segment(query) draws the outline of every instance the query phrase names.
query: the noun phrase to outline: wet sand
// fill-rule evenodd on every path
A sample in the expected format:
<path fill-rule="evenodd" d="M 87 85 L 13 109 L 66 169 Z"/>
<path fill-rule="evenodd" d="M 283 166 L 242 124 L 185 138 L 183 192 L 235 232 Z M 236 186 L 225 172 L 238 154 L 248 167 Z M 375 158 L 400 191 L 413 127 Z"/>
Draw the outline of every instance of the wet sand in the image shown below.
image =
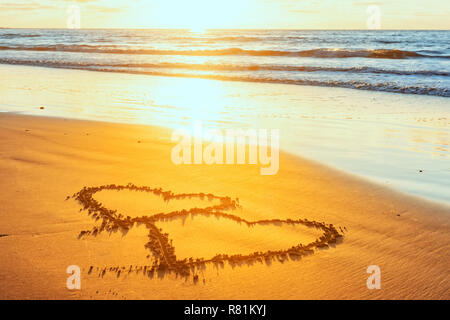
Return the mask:
<path fill-rule="evenodd" d="M 36 298 L 87 299 L 425 299 L 450 299 L 449 271 L 450 208 L 405 195 L 313 162 L 285 153 L 280 153 L 280 169 L 276 176 L 260 176 L 258 166 L 250 165 L 186 165 L 176 166 L 170 160 L 171 130 L 155 127 L 4 114 L 0 114 L 0 255 L 0 299 Z M 81 291 L 69 291 L 66 287 L 68 265 L 78 265 L 82 268 Z M 367 290 L 368 265 L 378 265 L 381 269 L 381 290 Z M 299 239 L 291 244 L 277 239 Z M 188 226 L 195 238 L 183 233 Z M 251 230 L 247 238 L 242 234 L 246 229 Z M 90 189 L 102 186 L 111 190 Z M 129 196 L 135 190 L 140 196 Z M 176 236 L 177 229 L 183 236 Z"/>
<path fill-rule="evenodd" d="M 0 110 L 29 115 L 41 115 L 75 119 L 151 125 L 192 130 L 195 121 L 200 121 L 204 129 L 280 129 L 280 148 L 298 156 L 310 159 L 368 179 L 406 193 L 449 204 L 450 192 L 448 163 L 450 139 L 450 111 L 447 98 L 407 94 L 398 94 L 349 89 L 279 84 L 252 83 L 100 72 L 8 65 L 0 65 Z"/>

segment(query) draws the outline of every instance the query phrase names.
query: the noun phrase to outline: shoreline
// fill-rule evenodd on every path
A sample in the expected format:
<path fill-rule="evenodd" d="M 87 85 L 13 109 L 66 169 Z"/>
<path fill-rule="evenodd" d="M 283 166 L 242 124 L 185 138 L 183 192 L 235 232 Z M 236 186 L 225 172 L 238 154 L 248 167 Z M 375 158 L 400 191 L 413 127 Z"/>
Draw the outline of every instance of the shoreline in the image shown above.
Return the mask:
<path fill-rule="evenodd" d="M 427 198 L 419 195 L 410 194 L 373 180 L 369 178 L 352 172 L 346 171 L 315 159 L 307 158 L 280 148 L 279 152 L 293 159 L 299 159 L 307 162 L 324 171 L 329 172 L 347 179 L 358 181 L 363 184 L 382 190 L 387 194 L 391 194 L 393 198 L 407 200 L 420 204 L 426 207 L 434 207 L 445 210 L 448 209 L 450 214 L 450 203 Z M 70 121 L 90 123 L 93 125 L 97 124 L 103 126 L 113 125 L 145 129 L 151 129 L 166 133 L 168 142 L 175 146 L 176 142 L 170 141 L 170 136 L 173 130 L 172 128 L 150 124 L 141 124 L 106 121 L 87 119 L 75 119 L 63 117 L 47 115 L 27 114 L 19 114 L 12 112 L 0 112 L 0 120 L 3 116 L 10 117 L 21 117 L 39 120 L 54 120 L 58 122 L 63 121 Z M 260 167 L 259 164 L 254 165 L 244 164 L 244 166 L 253 166 L 259 172 Z M 203 162 L 200 166 L 210 166 Z M 203 142 L 210 142 L 210 141 L 203 138 Z M 235 163 L 232 166 L 242 166 Z M 190 166 L 185 164 L 181 164 L 181 166 Z M 245 146 L 249 147 L 247 141 Z M 190 164 L 194 166 L 199 164 Z"/>
<path fill-rule="evenodd" d="M 170 130 L 147 125 L 136 125 L 7 114 L 0 114 L 0 130 L 3 140 L 0 152 L 0 218 L 2 222 L 0 252 L 6 258 L 0 265 L 0 275 L 3 288 L 0 299 L 36 298 L 41 299 L 260 299 L 425 299 L 448 299 L 448 251 L 450 220 L 448 207 L 396 192 L 341 171 L 280 151 L 280 172 L 275 176 L 260 176 L 258 168 L 252 165 L 226 166 L 215 165 L 176 166 L 170 162 Z M 86 187 L 113 184 L 125 185 L 130 182 L 144 186 L 160 187 L 177 193 L 202 192 L 239 199 L 243 208 L 229 212 L 248 221 L 271 219 L 307 219 L 346 228 L 342 242 L 326 249 L 315 249 L 313 254 L 294 260 L 231 267 L 226 264 L 218 269 L 209 266 L 198 274 L 199 284 L 190 278 L 185 282 L 172 274 L 150 278 L 135 270 L 117 275 L 117 270 L 99 276 L 96 269 L 146 265 L 148 251 L 144 246 L 148 238 L 142 227 L 134 226 L 126 235 L 119 232 L 78 239 L 79 231 L 91 229 L 95 224 L 75 201 L 64 199 Z M 175 252 L 189 248 L 202 253 L 209 245 L 225 252 L 243 231 L 220 219 L 209 222 L 193 219 L 189 226 L 160 224 L 163 229 L 181 233 L 168 233 L 174 241 Z M 172 208 L 170 203 L 162 204 L 146 197 L 138 198 L 113 193 L 102 195 L 102 203 L 117 205 L 130 210 L 129 214 L 148 208 Z M 66 267 L 75 264 L 82 268 L 82 290 L 74 292 L 65 289 Z M 256 229 L 237 246 L 248 252 L 256 245 L 268 248 L 264 241 L 270 234 Z M 382 274 L 382 290 L 366 289 L 366 267 L 379 264 Z M 300 231 L 281 226 L 272 240 L 288 238 Z M 218 227 L 226 235 L 225 242 L 206 230 Z M 190 200 L 185 198 L 179 208 L 189 208 Z M 266 290 L 260 291 L 260 282 L 265 282 Z"/>
<path fill-rule="evenodd" d="M 318 80 L 304 80 L 265 78 L 256 78 L 241 76 L 214 75 L 181 73 L 173 73 L 141 71 L 134 71 L 130 70 L 124 71 L 109 69 L 105 68 L 101 69 L 90 69 L 86 67 L 77 66 L 39 65 L 31 63 L 4 63 L 0 62 L 0 66 L 8 66 L 31 67 L 51 69 L 68 70 L 95 72 L 118 74 L 124 74 L 141 76 L 162 77 L 174 78 L 197 79 L 243 83 L 268 84 L 288 85 L 299 86 L 327 88 L 331 88 L 346 89 L 374 93 L 396 94 L 418 96 L 441 98 L 445 99 L 450 97 L 445 91 L 438 94 L 434 93 L 421 93 L 414 91 L 414 88 L 409 87 L 405 89 L 400 87 L 395 89 L 390 88 L 378 89 L 371 85 L 363 83 L 351 83 L 339 82 L 331 85 L 327 82 L 322 82 Z"/>
<path fill-rule="evenodd" d="M 408 194 L 417 195 L 429 200 L 449 204 L 450 187 L 446 183 L 447 168 L 445 160 L 448 156 L 448 120 L 450 116 L 444 97 L 403 95 L 381 92 L 366 92 L 352 89 L 299 86 L 287 86 L 279 84 L 243 83 L 211 80 L 110 73 L 23 66 L 1 65 L 0 71 L 9 81 L 5 82 L 0 100 L 3 110 L 22 112 L 26 114 L 97 120 L 118 123 L 160 125 L 174 129 L 188 127 L 195 120 L 200 120 L 207 126 L 219 129 L 234 128 L 293 128 L 292 132 L 282 132 L 280 148 L 292 154 L 314 160 Z M 37 83 L 29 76 L 30 72 L 44 81 Z M 122 89 L 125 80 L 131 84 Z M 45 110 L 39 110 L 39 106 L 45 106 Z M 256 119 L 256 123 L 247 120 Z"/>

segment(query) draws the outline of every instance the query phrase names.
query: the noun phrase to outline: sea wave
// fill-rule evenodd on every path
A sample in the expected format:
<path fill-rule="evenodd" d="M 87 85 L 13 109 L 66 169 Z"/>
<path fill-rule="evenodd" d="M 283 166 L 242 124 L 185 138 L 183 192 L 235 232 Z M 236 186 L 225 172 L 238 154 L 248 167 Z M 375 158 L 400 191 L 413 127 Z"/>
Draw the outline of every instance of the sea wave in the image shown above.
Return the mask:
<path fill-rule="evenodd" d="M 127 54 L 166 55 L 195 56 L 226 56 L 230 55 L 253 56 L 268 56 L 291 57 L 335 58 L 351 58 L 356 57 L 378 59 L 397 59 L 420 58 L 441 58 L 448 59 L 450 56 L 444 55 L 430 55 L 413 51 L 400 50 L 396 49 L 371 49 L 356 50 L 344 49 L 324 48 L 308 50 L 296 51 L 266 50 L 250 50 L 238 48 L 211 49 L 199 50 L 165 50 L 141 48 L 129 48 L 114 46 L 76 45 L 50 45 L 46 46 L 32 45 L 24 46 L 0 46 L 0 50 L 35 51 L 77 52 L 94 53 Z"/>
<path fill-rule="evenodd" d="M 5 34 L 0 34 L 0 39 L 6 39 L 23 38 L 36 38 L 41 36 L 37 34 L 19 34 L 11 33 L 7 33 Z"/>
<path fill-rule="evenodd" d="M 284 79 L 268 77 L 238 76 L 231 75 L 211 74 L 174 73 L 170 72 L 158 72 L 134 70 L 122 70 L 103 68 L 97 68 L 96 71 L 141 74 L 157 76 L 185 77 L 192 78 L 198 78 L 228 81 L 257 82 L 262 83 L 273 83 L 297 85 L 319 86 L 326 87 L 335 87 L 357 89 L 361 90 L 378 91 L 409 94 L 426 95 L 446 97 L 450 97 L 450 91 L 446 88 L 431 87 L 408 85 L 403 85 L 403 86 L 393 82 L 373 83 L 362 81 L 349 81 L 327 80 L 292 79 Z"/>
<path fill-rule="evenodd" d="M 50 67 L 105 72 L 125 73 L 146 75 L 197 78 L 232 81 L 271 83 L 333 87 L 349 88 L 354 89 L 410 94 L 427 95 L 446 97 L 450 97 L 450 90 L 446 88 L 415 85 L 403 85 L 393 82 L 371 82 L 360 80 L 329 80 L 331 79 L 316 80 L 296 78 L 295 79 L 271 77 L 254 75 L 227 74 L 213 73 L 194 73 L 188 71 L 184 72 L 166 65 L 167 69 L 163 69 L 164 64 L 157 65 L 151 64 L 147 64 L 145 68 L 141 64 L 132 65 L 132 64 L 99 65 L 83 63 L 68 63 L 64 64 L 47 62 L 43 63 L 28 61 L 11 61 L 7 62 L 0 58 L 0 63 L 4 63 Z M 324 67 L 312 67 L 319 69 Z"/>
<path fill-rule="evenodd" d="M 423 76 L 435 76 L 450 77 L 450 72 L 434 70 L 401 70 L 377 68 L 364 66 L 362 67 L 336 67 L 314 66 L 278 65 L 272 65 L 264 64 L 260 65 L 254 64 L 241 65 L 237 64 L 224 64 L 206 63 L 202 64 L 190 63 L 172 63 L 168 62 L 154 63 L 111 63 L 107 61 L 83 62 L 77 62 L 49 60 L 34 60 L 18 59 L 0 58 L 0 64 L 6 64 L 25 65 L 51 67 L 85 68 L 94 67 L 137 68 L 168 69 L 184 69 L 198 71 L 274 71 L 301 72 L 335 72 L 358 73 L 370 73 L 379 74 Z"/>
<path fill-rule="evenodd" d="M 185 36 L 181 37 L 177 36 L 179 37 L 174 37 L 169 39 L 171 40 L 175 40 L 185 42 L 190 41 L 209 42 L 207 43 L 222 42 L 251 42 L 264 41 L 271 40 L 278 41 L 281 39 L 274 37 L 264 37 L 242 36 L 229 36 L 207 37 L 200 36 L 196 37 L 189 37 Z"/>
<path fill-rule="evenodd" d="M 245 42 L 278 42 L 287 40 L 290 41 L 306 40 L 311 41 L 318 41 L 318 38 L 301 36 L 269 36 L 265 35 L 257 36 L 242 36 L 196 36 L 192 37 L 188 36 L 179 36 L 170 38 L 170 40 L 176 40 L 186 42 L 192 41 L 195 42 L 205 42 L 209 43 L 220 42 L 234 42 L 238 43 Z"/>

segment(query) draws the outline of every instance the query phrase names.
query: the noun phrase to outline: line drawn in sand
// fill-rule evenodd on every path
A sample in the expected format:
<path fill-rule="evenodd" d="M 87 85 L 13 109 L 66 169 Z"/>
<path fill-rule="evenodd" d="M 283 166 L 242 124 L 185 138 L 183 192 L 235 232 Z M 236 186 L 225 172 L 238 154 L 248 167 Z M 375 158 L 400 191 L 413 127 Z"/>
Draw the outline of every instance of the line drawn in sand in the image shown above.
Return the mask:
<path fill-rule="evenodd" d="M 340 233 L 333 224 L 305 219 L 292 220 L 270 219 L 249 221 L 236 215 L 230 214 L 224 211 L 240 208 L 239 199 L 217 196 L 210 193 L 184 193 L 176 194 L 171 191 L 164 191 L 160 188 L 154 188 L 146 186 L 138 186 L 131 183 L 127 185 L 119 185 L 113 184 L 94 187 L 85 187 L 79 192 L 67 197 L 66 201 L 72 198 L 82 205 L 81 211 L 87 211 L 89 216 L 96 221 L 102 220 L 100 226 L 96 226 L 90 230 L 81 231 L 78 237 L 80 239 L 89 235 L 96 236 L 103 232 L 115 232 L 120 231 L 125 235 L 133 226 L 144 224 L 148 230 L 148 241 L 145 246 L 150 252 L 147 258 L 153 257 L 153 264 L 146 266 L 113 267 L 95 268 L 101 278 L 108 272 L 115 272 L 119 278 L 121 274 L 133 272 L 142 273 L 152 279 L 155 275 L 161 278 L 166 274 L 172 274 L 187 279 L 191 276 L 194 283 L 198 282 L 198 271 L 203 270 L 209 263 L 218 266 L 223 266 L 227 263 L 234 267 L 244 264 L 264 263 L 269 264 L 275 260 L 282 262 L 289 260 L 299 260 L 303 256 L 313 254 L 315 249 L 327 248 L 342 242 L 345 228 L 339 227 Z M 281 250 L 263 252 L 259 251 L 249 254 L 219 254 L 210 259 L 200 258 L 192 258 L 178 260 L 175 254 L 175 248 L 172 244 L 168 234 L 156 226 L 157 222 L 192 216 L 200 215 L 208 217 L 219 217 L 232 220 L 236 222 L 245 224 L 249 227 L 256 225 L 284 224 L 289 225 L 300 225 L 323 230 L 323 234 L 313 242 L 305 245 L 300 243 L 289 248 Z M 219 204 L 203 208 L 193 208 L 136 217 L 125 216 L 115 210 L 107 208 L 93 197 L 96 193 L 105 190 L 111 190 L 120 191 L 125 190 L 150 193 L 163 198 L 164 201 L 195 198 L 213 200 L 220 200 Z M 88 273 L 91 274 L 94 270 L 94 266 L 90 266 Z"/>

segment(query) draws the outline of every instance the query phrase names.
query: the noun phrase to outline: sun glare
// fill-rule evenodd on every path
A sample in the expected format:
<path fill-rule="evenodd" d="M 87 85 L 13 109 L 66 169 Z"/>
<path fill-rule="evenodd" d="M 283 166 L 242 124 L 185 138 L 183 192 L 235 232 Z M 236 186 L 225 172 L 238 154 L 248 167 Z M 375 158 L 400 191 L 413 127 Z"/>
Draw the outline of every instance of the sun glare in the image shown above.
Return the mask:
<path fill-rule="evenodd" d="M 193 33 L 202 34 L 206 33 L 206 29 L 198 27 L 193 27 L 195 28 L 191 28 L 190 27 L 189 32 Z"/>
<path fill-rule="evenodd" d="M 205 32 L 206 29 L 219 28 L 231 28 L 235 27 L 236 19 L 242 14 L 245 9 L 245 1 L 235 0 L 230 0 L 225 2 L 221 2 L 206 0 L 200 0 L 182 1 L 169 0 L 151 4 L 151 8 L 156 16 L 159 25 L 169 28 L 174 28 L 187 29 L 193 32 Z"/>

